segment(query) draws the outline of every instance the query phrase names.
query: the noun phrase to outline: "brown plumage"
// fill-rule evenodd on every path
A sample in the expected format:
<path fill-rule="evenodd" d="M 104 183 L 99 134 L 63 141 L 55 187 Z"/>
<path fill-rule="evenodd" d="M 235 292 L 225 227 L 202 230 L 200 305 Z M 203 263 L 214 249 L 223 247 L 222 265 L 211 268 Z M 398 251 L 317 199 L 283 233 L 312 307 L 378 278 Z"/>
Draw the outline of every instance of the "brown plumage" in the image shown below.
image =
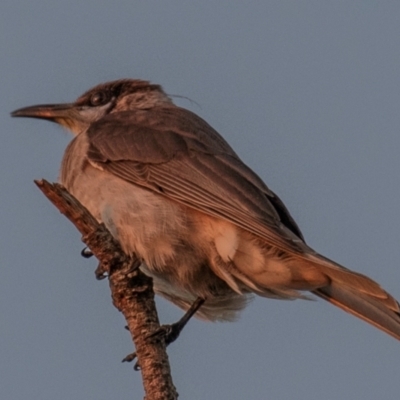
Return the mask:
<path fill-rule="evenodd" d="M 12 115 L 50 119 L 67 127 L 76 135 L 66 150 L 61 169 L 60 181 L 100 220 L 105 223 L 127 252 L 136 252 L 143 260 L 143 269 L 154 278 L 156 291 L 185 310 L 198 297 L 206 300 L 196 315 L 211 320 L 231 320 L 246 305 L 253 293 L 266 297 L 286 299 L 302 298 L 309 291 L 400 339 L 400 310 L 398 302 L 370 278 L 347 269 L 315 252 L 305 242 L 299 228 L 280 199 L 245 165 L 222 137 L 202 119 L 190 111 L 175 106 L 159 85 L 137 80 L 121 80 L 97 86 L 84 94 L 74 104 L 35 106 L 15 111 Z"/>

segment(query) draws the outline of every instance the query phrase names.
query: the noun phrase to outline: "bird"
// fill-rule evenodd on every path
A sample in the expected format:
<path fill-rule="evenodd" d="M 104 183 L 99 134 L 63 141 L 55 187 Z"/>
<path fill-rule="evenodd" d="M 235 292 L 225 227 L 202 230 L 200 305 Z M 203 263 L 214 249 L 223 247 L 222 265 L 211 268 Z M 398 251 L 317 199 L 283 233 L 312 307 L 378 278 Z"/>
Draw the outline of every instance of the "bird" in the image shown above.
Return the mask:
<path fill-rule="evenodd" d="M 135 254 L 140 258 L 142 271 L 153 278 L 155 292 L 196 317 L 212 321 L 234 321 L 255 295 L 267 298 L 294 300 L 310 297 L 310 293 L 369 323 L 400 340 L 400 307 L 398 302 L 377 283 L 365 275 L 352 271 L 320 254 L 308 246 L 299 227 L 280 198 L 240 158 L 223 137 L 198 115 L 176 105 L 160 85 L 137 79 L 121 79 L 92 87 L 73 103 L 36 105 L 15 110 L 11 116 L 45 119 L 59 124 L 71 131 L 74 137 L 67 147 L 62 160 L 59 179 L 62 185 L 84 205 L 97 220 L 105 224 L 127 254 Z"/>

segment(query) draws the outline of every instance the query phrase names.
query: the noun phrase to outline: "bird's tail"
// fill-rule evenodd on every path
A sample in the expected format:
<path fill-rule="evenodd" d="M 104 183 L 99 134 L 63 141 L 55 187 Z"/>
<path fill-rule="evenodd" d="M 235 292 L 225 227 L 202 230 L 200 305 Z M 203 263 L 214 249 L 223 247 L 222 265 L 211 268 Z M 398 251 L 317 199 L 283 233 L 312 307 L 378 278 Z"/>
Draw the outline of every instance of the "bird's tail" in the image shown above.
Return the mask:
<path fill-rule="evenodd" d="M 324 299 L 347 312 L 371 324 L 399 340 L 400 340 L 400 308 L 399 303 L 373 280 L 361 274 L 348 270 L 324 258 L 320 260 L 326 266 L 322 266 L 322 270 L 329 278 L 330 283 L 326 286 L 318 288 L 312 291 L 316 295 Z"/>

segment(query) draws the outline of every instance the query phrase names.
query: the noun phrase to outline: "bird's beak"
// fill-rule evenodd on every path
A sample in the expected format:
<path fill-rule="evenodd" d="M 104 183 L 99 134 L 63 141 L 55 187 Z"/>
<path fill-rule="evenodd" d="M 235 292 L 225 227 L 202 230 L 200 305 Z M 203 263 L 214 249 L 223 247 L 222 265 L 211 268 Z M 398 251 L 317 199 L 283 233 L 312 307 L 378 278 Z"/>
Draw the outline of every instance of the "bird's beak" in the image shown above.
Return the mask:
<path fill-rule="evenodd" d="M 86 125 L 86 121 L 83 120 L 78 108 L 76 107 L 74 103 L 66 103 L 64 104 L 54 104 L 36 105 L 22 108 L 16 110 L 11 113 L 11 117 L 22 117 L 43 119 L 58 123 L 64 126 L 76 134 L 80 132 Z"/>
<path fill-rule="evenodd" d="M 72 117 L 74 105 L 71 103 L 64 104 L 55 104 L 37 105 L 26 107 L 13 111 L 11 114 L 12 117 L 27 117 L 32 118 L 47 119 L 55 122 L 59 119 L 71 118 Z"/>

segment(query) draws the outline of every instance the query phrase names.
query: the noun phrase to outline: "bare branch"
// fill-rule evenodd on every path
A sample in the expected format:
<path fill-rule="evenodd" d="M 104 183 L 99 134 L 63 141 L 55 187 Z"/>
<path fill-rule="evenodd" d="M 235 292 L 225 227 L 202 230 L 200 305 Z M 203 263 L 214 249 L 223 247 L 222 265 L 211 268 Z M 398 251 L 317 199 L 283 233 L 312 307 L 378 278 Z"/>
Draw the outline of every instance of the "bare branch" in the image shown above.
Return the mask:
<path fill-rule="evenodd" d="M 75 226 L 83 236 L 82 240 L 90 249 L 100 262 L 96 275 L 101 278 L 104 273 L 108 273 L 113 304 L 124 315 L 135 346 L 140 367 L 145 391 L 145 400 L 172 400 L 177 399 L 178 395 L 172 381 L 169 363 L 164 340 L 157 338 L 149 338 L 149 335 L 160 327 L 155 305 L 151 278 L 142 273 L 138 268 L 140 261 L 134 255 L 129 256 L 124 253 L 118 243 L 103 224 L 100 224 L 78 200 L 59 184 L 52 184 L 44 180 L 34 182 L 48 198 Z"/>

